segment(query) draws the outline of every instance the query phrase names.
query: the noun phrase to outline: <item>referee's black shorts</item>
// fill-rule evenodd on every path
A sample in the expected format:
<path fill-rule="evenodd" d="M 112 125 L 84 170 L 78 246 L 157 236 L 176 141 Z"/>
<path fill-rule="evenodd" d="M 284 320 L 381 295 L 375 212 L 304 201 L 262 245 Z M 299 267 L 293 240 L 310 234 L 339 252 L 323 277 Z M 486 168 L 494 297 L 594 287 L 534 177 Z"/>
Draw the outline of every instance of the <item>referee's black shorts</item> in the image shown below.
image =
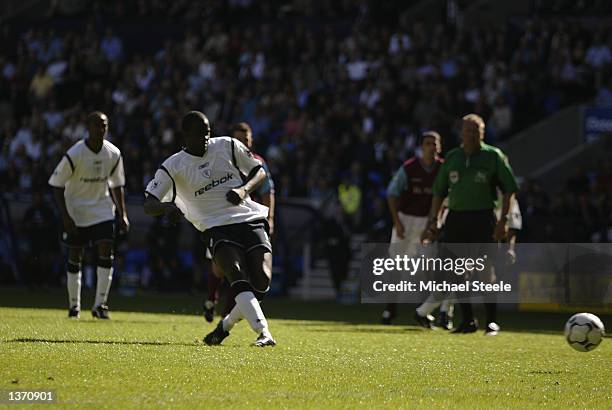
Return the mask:
<path fill-rule="evenodd" d="M 496 217 L 492 209 L 472 211 L 449 211 L 442 230 L 442 234 L 440 239 L 442 256 L 453 258 L 478 258 L 487 255 L 486 269 L 478 274 L 468 273 L 462 276 L 450 275 L 452 281 L 459 282 L 469 279 L 474 280 L 478 279 L 492 284 L 495 280 L 494 271 L 490 264 L 497 256 L 496 246 L 493 240 L 493 235 L 496 223 Z M 459 244 L 475 244 L 473 245 L 457 245 Z M 450 245 L 444 247 L 444 243 Z"/>
<path fill-rule="evenodd" d="M 449 210 L 447 217 L 442 230 L 442 235 L 441 242 L 450 243 L 489 243 L 493 242 L 493 235 L 496 223 L 496 218 L 493 209 L 469 211 L 457 211 Z"/>

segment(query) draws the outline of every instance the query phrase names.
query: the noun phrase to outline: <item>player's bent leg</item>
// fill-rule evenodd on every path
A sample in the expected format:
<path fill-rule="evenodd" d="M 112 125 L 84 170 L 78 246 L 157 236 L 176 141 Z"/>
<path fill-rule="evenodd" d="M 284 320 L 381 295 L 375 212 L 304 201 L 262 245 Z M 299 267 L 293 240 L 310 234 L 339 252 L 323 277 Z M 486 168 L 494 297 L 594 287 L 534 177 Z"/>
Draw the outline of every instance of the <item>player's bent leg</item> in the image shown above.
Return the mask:
<path fill-rule="evenodd" d="M 441 303 L 441 296 L 435 293 L 431 293 L 423 303 L 417 307 L 415 311 L 414 318 L 417 324 L 422 327 L 430 329 L 435 329 L 434 323 L 435 319 L 432 313 Z"/>
<path fill-rule="evenodd" d="M 262 299 L 264 294 L 269 290 L 272 276 L 272 254 L 269 249 L 263 246 L 259 246 L 250 250 L 247 254 L 247 261 L 250 283 L 255 292 L 253 293 L 256 295 L 255 306 L 261 313 L 263 320 L 258 325 L 261 327 L 257 328 L 252 326 L 255 331 L 260 333 L 253 345 L 258 347 L 273 346 L 277 344 L 268 330 L 267 321 L 264 316 L 258 301 Z"/>
<path fill-rule="evenodd" d="M 226 243 L 219 243 L 215 249 L 213 257 L 213 262 L 222 274 L 227 278 L 230 283 L 247 283 L 246 264 L 242 249 L 232 244 Z M 204 341 L 207 345 L 219 345 L 229 334 L 234 325 L 244 317 L 237 305 L 217 326 L 214 330 L 205 336 Z M 233 286 L 231 291 L 234 292 Z"/>
<path fill-rule="evenodd" d="M 99 240 L 96 244 L 98 252 L 97 269 L 97 276 L 96 295 L 93 309 L 92 310 L 92 316 L 101 319 L 110 319 L 108 311 L 107 302 L 112 280 L 113 270 L 113 242 L 110 240 Z"/>
<path fill-rule="evenodd" d="M 272 253 L 267 248 L 260 246 L 249 251 L 246 255 L 247 265 L 247 269 L 250 283 L 257 292 L 263 295 L 269 290 L 272 276 Z"/>
<path fill-rule="evenodd" d="M 69 299 L 69 310 L 68 317 L 77 319 L 80 317 L 81 301 L 81 279 L 82 275 L 81 271 L 83 252 L 83 248 L 68 248 L 68 259 L 66 268 L 67 272 L 67 288 Z"/>
<path fill-rule="evenodd" d="M 254 345 L 259 346 L 266 346 L 276 344 L 269 331 L 267 321 L 256 297 L 247 272 L 248 267 L 243 250 L 235 245 L 223 243 L 217 246 L 214 259 L 230 283 L 235 296 L 236 306 L 214 331 L 205 338 L 206 344 L 219 344 L 229 333 L 234 324 L 243 317 L 248 321 L 250 326 L 259 336 Z M 269 281 L 259 277 L 262 272 L 254 272 L 258 279 L 258 285 L 267 284 L 265 291 L 269 285 Z M 264 266 L 264 261 L 268 258 L 264 257 L 260 262 L 260 266 Z M 268 274 L 271 278 L 271 258 Z"/>

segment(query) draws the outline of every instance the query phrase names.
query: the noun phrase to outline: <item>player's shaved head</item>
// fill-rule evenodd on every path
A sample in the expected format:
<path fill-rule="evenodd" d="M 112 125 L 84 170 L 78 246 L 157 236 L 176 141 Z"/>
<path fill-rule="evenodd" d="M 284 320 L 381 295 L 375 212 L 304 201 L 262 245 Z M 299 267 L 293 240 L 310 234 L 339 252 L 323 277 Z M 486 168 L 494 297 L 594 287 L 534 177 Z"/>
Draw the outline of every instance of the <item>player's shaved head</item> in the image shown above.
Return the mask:
<path fill-rule="evenodd" d="M 87 126 L 90 127 L 90 126 L 99 124 L 99 122 L 103 122 L 103 121 L 107 120 L 107 115 L 100 111 L 94 111 L 90 113 L 89 113 L 87 117 Z"/>
<path fill-rule="evenodd" d="M 197 111 L 190 111 L 183 117 L 182 122 L 182 130 L 186 136 L 208 136 L 210 131 L 209 121 L 207 117 L 201 112 Z"/>
<path fill-rule="evenodd" d="M 185 140 L 187 152 L 197 155 L 202 155 L 207 149 L 210 136 L 210 127 L 208 118 L 201 112 L 197 111 L 190 111 L 183 117 L 181 125 Z"/>
<path fill-rule="evenodd" d="M 86 122 L 90 138 L 97 140 L 104 138 L 108 130 L 108 117 L 103 112 L 99 111 L 94 111 L 88 114 Z"/>

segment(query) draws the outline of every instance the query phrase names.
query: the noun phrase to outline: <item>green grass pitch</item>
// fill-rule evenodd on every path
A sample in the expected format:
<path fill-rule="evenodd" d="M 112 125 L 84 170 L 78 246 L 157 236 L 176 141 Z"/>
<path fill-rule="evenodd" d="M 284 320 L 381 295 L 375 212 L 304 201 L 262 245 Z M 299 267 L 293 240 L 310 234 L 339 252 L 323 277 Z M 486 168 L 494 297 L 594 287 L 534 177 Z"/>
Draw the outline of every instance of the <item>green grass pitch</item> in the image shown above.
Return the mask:
<path fill-rule="evenodd" d="M 38 405 L 42 408 L 78 409 L 169 408 L 432 408 L 612 408 L 612 340 L 607 337 L 594 352 L 578 353 L 567 345 L 562 335 L 563 324 L 570 314 L 501 314 L 504 330 L 498 337 L 484 337 L 482 333 L 467 335 L 450 335 L 443 331 L 425 331 L 409 325 L 412 308 L 401 309 L 402 320 L 395 326 L 388 327 L 377 324 L 381 307 L 373 305 L 350 306 L 277 300 L 267 301 L 263 304 L 279 346 L 261 349 L 249 346 L 256 336 L 243 320 L 221 346 L 209 347 L 201 343 L 202 336 L 214 327 L 196 314 L 201 300 L 194 296 L 145 295 L 131 299 L 112 295 L 112 322 L 95 321 L 86 310 L 79 321 L 66 319 L 65 294 L 59 291 L 31 294 L 19 289 L 0 289 L 0 336 L 0 390 L 54 389 L 59 397 L 57 405 Z M 605 324 L 612 325 L 610 316 L 601 316 Z"/>

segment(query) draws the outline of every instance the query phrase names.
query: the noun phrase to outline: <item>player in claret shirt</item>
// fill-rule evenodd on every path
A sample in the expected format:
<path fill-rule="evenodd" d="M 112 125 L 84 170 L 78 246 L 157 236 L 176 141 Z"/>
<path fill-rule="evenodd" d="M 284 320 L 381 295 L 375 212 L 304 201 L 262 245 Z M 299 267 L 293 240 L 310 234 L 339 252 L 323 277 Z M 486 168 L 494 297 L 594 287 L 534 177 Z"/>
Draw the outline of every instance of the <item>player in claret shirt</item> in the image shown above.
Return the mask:
<path fill-rule="evenodd" d="M 442 161 L 438 156 L 441 151 L 441 137 L 436 131 L 425 131 L 420 138 L 422 153 L 421 157 L 415 156 L 407 160 L 396 173 L 389 184 L 387 192 L 388 204 L 393 221 L 393 228 L 391 241 L 393 253 L 407 254 L 412 253 L 421 242 L 421 233 L 427 224 L 432 197 L 432 187 Z M 397 307 L 396 303 L 389 303 L 383 312 L 382 319 L 383 324 L 390 324 L 396 316 Z M 430 327 L 433 320 L 431 315 L 422 316 L 415 312 L 415 318 L 420 325 Z"/>
<path fill-rule="evenodd" d="M 230 283 L 236 305 L 203 340 L 208 345 L 220 345 L 236 323 L 244 317 L 258 335 L 254 346 L 272 346 L 276 344 L 268 328 L 268 324 L 258 301 L 268 291 L 271 279 L 272 250 L 267 228 L 268 208 L 252 200 L 249 195 L 262 183 L 266 175 L 261 163 L 241 142 L 229 137 L 210 138 L 210 126 L 207 117 L 202 112 L 192 111 L 183 117 L 182 126 L 186 147 L 165 160 L 146 189 L 145 212 L 152 216 L 165 215 L 174 221 L 182 215 L 202 233 L 215 263 Z"/>

